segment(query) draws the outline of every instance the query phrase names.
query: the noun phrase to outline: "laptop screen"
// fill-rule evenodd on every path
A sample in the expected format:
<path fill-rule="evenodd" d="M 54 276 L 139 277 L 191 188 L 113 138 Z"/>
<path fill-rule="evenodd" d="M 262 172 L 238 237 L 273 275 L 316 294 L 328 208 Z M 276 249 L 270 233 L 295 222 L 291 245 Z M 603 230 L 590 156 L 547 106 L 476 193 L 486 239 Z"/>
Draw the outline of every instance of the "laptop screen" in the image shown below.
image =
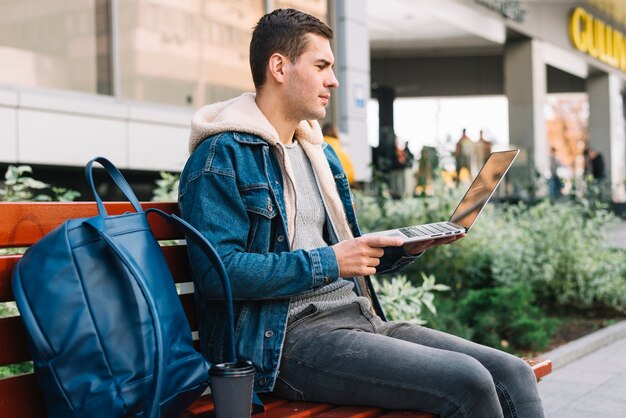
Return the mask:
<path fill-rule="evenodd" d="M 452 215 L 449 221 L 468 229 L 470 228 L 494 192 L 520 150 L 505 151 L 492 153 L 480 171 L 463 198 Z"/>

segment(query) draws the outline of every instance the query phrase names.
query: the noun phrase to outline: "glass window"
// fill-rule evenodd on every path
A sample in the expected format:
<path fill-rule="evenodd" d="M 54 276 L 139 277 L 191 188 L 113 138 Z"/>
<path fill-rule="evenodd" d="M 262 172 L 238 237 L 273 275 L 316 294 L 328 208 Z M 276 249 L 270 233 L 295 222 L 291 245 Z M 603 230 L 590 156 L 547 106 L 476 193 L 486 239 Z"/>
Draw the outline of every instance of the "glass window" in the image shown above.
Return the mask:
<path fill-rule="evenodd" d="M 108 79 L 107 36 L 106 24 L 108 25 L 106 1 L 95 0 L 0 0 L 0 83 L 34 87 L 56 88 L 93 93 L 110 91 L 110 84 Z M 99 81 L 98 64 L 99 46 L 101 54 L 105 53 L 104 70 Z M 96 19 L 96 10 L 103 7 L 105 14 Z M 105 37 L 98 38 L 98 33 Z"/>
<path fill-rule="evenodd" d="M 121 2 L 119 7 L 120 23 L 120 90 L 123 97 L 136 100 L 161 102 L 170 104 L 200 106 L 207 103 L 228 99 L 254 88 L 249 68 L 249 42 L 254 25 L 264 13 L 264 0 L 209 0 L 193 1 L 167 0 L 131 0 Z"/>
<path fill-rule="evenodd" d="M 249 43 L 253 28 L 258 20 L 265 12 L 265 0 L 124 0 L 118 2 L 118 45 L 119 95 L 128 99 L 198 107 L 204 104 L 227 99 L 254 89 L 249 68 Z M 110 8 L 112 0 L 0 0 L 0 83 L 20 86 L 55 88 L 90 93 L 113 94 Z M 274 0 L 273 7 L 294 7 L 327 21 L 327 0 Z"/>

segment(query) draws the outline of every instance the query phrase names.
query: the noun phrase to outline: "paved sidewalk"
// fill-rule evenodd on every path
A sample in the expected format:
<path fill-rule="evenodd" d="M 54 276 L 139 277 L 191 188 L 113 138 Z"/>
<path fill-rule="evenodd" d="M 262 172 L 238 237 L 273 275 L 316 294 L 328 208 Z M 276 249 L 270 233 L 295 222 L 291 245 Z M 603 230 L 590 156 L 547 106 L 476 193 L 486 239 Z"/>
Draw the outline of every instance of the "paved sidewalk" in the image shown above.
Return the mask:
<path fill-rule="evenodd" d="M 547 418 L 588 418 L 592 417 L 615 418 L 626 418 L 626 320 L 565 345 L 540 357 L 553 359 L 555 370 L 539 384 L 539 392 L 544 404 Z"/>
<path fill-rule="evenodd" d="M 608 229 L 607 233 L 609 237 L 608 241 L 609 245 L 615 248 L 626 248 L 626 221 L 622 220 L 616 225 Z"/>

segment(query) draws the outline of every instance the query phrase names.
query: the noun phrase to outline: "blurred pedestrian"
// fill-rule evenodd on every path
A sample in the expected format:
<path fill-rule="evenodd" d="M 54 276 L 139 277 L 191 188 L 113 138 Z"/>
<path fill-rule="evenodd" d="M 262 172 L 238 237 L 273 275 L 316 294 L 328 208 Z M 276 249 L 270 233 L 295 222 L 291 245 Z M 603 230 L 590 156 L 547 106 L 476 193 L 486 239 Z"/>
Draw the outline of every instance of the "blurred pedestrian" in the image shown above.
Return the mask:
<path fill-rule="evenodd" d="M 418 164 L 417 186 L 420 194 L 430 194 L 432 181 L 435 177 L 439 166 L 439 159 L 436 148 L 429 146 L 424 146 L 422 149 L 420 158 Z"/>
<path fill-rule="evenodd" d="M 554 147 L 550 147 L 550 175 L 548 187 L 549 191 L 549 197 L 552 201 L 560 197 L 563 184 L 558 174 L 558 169 L 560 165 L 558 160 L 556 156 L 556 150 Z"/>
<path fill-rule="evenodd" d="M 466 129 L 463 129 L 461 138 L 457 142 L 454 153 L 456 164 L 456 181 L 458 185 L 461 180 L 461 172 L 465 168 L 469 176 L 469 180 L 471 181 L 473 171 L 472 169 L 475 156 L 474 142 L 466 135 Z"/>
<path fill-rule="evenodd" d="M 480 169 L 485 163 L 489 157 L 491 153 L 492 147 L 492 142 L 488 140 L 484 137 L 483 130 L 480 130 L 478 143 L 477 141 L 476 146 L 476 156 L 477 168 Z"/>
<path fill-rule="evenodd" d="M 414 169 L 415 156 L 411 151 L 409 146 L 409 142 L 405 141 L 403 150 L 404 156 L 404 168 L 403 172 L 404 178 L 404 194 L 410 196 L 415 194 L 416 185 L 416 181 Z"/>
<path fill-rule="evenodd" d="M 584 150 L 583 154 L 585 159 L 585 175 L 590 176 L 595 180 L 599 181 L 605 179 L 605 166 L 603 157 L 601 153 L 587 145 Z"/>
<path fill-rule="evenodd" d="M 353 185 L 355 178 L 355 173 L 353 164 L 351 159 L 347 152 L 343 148 L 340 141 L 338 133 L 334 125 L 327 123 L 322 128 L 322 132 L 324 136 L 324 141 L 329 144 L 338 156 L 346 175 L 348 181 L 350 185 Z"/>
<path fill-rule="evenodd" d="M 406 193 L 405 180 L 405 173 L 407 161 L 406 160 L 406 155 L 404 149 L 400 147 L 398 138 L 395 136 L 394 145 L 394 152 L 392 156 L 391 167 L 389 178 L 389 190 L 392 197 L 397 198 L 401 198 Z"/>

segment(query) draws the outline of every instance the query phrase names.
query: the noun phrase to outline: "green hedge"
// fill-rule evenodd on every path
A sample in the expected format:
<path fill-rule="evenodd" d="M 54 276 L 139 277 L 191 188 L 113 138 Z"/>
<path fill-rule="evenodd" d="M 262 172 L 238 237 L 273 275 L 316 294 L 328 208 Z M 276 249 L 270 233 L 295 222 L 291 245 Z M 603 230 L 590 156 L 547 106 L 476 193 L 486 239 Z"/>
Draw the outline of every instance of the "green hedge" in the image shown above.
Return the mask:
<path fill-rule="evenodd" d="M 590 311 L 601 310 L 626 313 L 626 267 L 623 250 L 610 249 L 602 232 L 618 219 L 595 203 L 585 200 L 554 203 L 546 200 L 531 204 L 489 204 L 467 237 L 453 244 L 429 250 L 402 273 L 416 286 L 421 284 L 421 273 L 435 277 L 439 283 L 449 286 L 450 292 L 438 294 L 436 302 L 439 312 L 438 317 L 426 312 L 420 313 L 430 326 L 470 338 L 478 342 L 515 352 L 542 350 L 559 322 L 546 316 L 573 306 Z M 463 190 L 440 188 L 441 192 L 433 197 L 392 200 L 356 195 L 355 199 L 361 228 L 366 232 L 447 219 L 462 195 Z M 391 280 L 381 275 L 377 281 Z"/>

